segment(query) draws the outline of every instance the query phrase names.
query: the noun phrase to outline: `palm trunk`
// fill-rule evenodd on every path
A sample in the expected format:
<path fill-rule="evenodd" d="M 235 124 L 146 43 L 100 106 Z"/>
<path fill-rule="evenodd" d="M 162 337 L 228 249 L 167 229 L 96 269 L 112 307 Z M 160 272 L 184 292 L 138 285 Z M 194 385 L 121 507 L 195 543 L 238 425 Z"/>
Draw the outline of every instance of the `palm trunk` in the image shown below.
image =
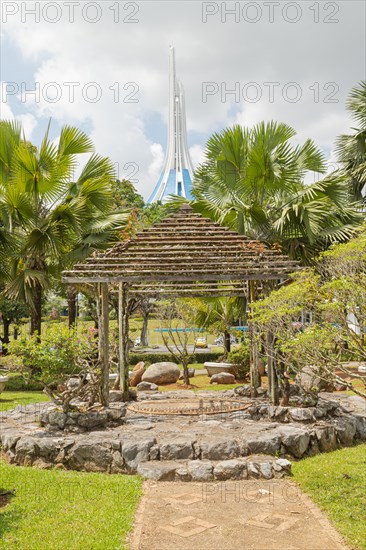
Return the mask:
<path fill-rule="evenodd" d="M 69 328 L 71 328 L 75 326 L 76 322 L 76 312 L 77 296 L 77 292 L 75 288 L 75 287 L 70 286 L 68 289 L 67 297 L 68 301 L 68 320 Z"/>
<path fill-rule="evenodd" d="M 42 311 L 42 289 L 39 283 L 36 281 L 33 293 L 33 300 L 34 304 L 31 313 L 31 335 L 37 333 L 40 342 L 41 333 Z"/>
<path fill-rule="evenodd" d="M 231 345 L 230 334 L 228 331 L 225 331 L 224 334 L 224 349 L 225 359 L 227 356 L 229 352 L 230 354 L 231 349 Z"/>
<path fill-rule="evenodd" d="M 2 341 L 2 351 L 4 355 L 7 355 L 7 351 L 9 342 L 9 333 L 10 323 L 11 323 L 9 319 L 3 318 L 4 335 Z"/>

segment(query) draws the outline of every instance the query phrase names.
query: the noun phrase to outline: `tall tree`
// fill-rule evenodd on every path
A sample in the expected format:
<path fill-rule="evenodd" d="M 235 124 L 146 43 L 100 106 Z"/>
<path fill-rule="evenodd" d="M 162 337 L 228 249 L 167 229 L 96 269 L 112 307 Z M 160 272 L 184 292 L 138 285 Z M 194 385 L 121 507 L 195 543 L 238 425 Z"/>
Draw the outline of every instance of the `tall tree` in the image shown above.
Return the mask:
<path fill-rule="evenodd" d="M 362 81 L 355 87 L 351 91 L 347 104 L 347 108 L 351 115 L 357 125 L 354 129 L 354 133 L 350 135 L 341 135 L 338 139 L 336 148 L 338 160 L 346 174 L 349 185 L 354 198 L 357 200 L 363 201 L 366 205 L 366 105 L 366 81 Z"/>
<path fill-rule="evenodd" d="M 12 234 L 12 252 L 10 260 L 10 275 L 6 290 L 7 296 L 27 303 L 31 309 L 31 332 L 41 334 L 41 313 L 42 295 L 67 262 L 88 255 L 101 242 L 105 243 L 105 233 L 122 228 L 123 220 L 119 214 L 112 211 L 111 183 L 114 177 L 113 165 L 110 160 L 95 154 L 93 144 L 88 136 L 76 128 L 68 126 L 62 127 L 57 146 L 49 139 L 49 126 L 39 148 L 30 145 L 22 136 L 22 130 L 19 124 L 1 121 L 0 168 L 0 216 L 4 230 Z M 79 156 L 83 154 L 91 155 L 76 181 L 72 181 Z"/>
<path fill-rule="evenodd" d="M 250 129 L 236 125 L 212 136 L 208 141 L 205 152 L 206 160 L 196 171 L 192 193 L 195 199 L 192 205 L 194 209 L 251 237 L 271 243 L 280 243 L 291 256 L 308 263 L 316 252 L 325 248 L 332 242 L 349 238 L 362 217 L 350 198 L 345 178 L 340 174 L 333 174 L 306 186 L 304 182 L 307 173 L 312 172 L 321 176 L 326 170 L 325 160 L 321 152 L 310 139 L 301 146 L 291 144 L 296 132 L 286 124 L 273 122 L 267 123 L 262 122 Z"/>

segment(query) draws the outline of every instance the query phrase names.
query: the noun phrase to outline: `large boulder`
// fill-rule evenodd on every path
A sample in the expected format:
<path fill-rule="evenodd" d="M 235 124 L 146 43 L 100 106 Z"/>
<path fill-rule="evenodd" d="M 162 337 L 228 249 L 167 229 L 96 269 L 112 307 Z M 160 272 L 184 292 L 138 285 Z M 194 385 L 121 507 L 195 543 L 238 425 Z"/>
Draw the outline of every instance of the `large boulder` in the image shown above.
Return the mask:
<path fill-rule="evenodd" d="M 148 382 L 160 385 L 172 384 L 177 382 L 180 376 L 180 370 L 178 366 L 174 363 L 170 362 L 158 362 L 160 363 L 155 363 L 148 367 L 142 376 L 142 382 Z"/>
<path fill-rule="evenodd" d="M 319 373 L 319 369 L 314 366 L 305 366 L 296 376 L 296 382 L 305 392 L 312 393 L 317 393 L 322 390 L 328 391 L 331 385 L 330 381 L 328 382 L 320 378 Z"/>
<path fill-rule="evenodd" d="M 145 371 L 145 366 L 144 362 L 139 362 L 134 368 L 130 378 L 130 386 L 133 387 L 137 387 L 137 386 L 142 380 L 143 375 Z"/>
<path fill-rule="evenodd" d="M 215 374 L 211 377 L 210 382 L 210 384 L 216 383 L 219 384 L 235 384 L 236 381 L 234 375 L 226 372 L 220 372 L 222 373 Z"/>

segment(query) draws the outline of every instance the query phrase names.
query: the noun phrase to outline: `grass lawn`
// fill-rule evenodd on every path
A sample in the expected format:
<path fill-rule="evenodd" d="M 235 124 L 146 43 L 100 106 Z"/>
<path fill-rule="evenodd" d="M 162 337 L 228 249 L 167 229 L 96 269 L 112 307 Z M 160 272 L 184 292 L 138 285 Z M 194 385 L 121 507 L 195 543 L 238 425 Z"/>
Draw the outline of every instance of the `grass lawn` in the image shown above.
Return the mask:
<path fill-rule="evenodd" d="M 243 383 L 231 384 L 210 384 L 210 377 L 207 375 L 202 375 L 200 374 L 191 379 L 192 391 L 207 390 L 226 390 L 233 389 L 239 386 L 243 386 Z M 182 379 L 175 384 L 167 385 L 163 386 L 159 386 L 159 391 L 168 391 L 180 389 L 184 389 L 183 387 L 184 383 Z"/>
<path fill-rule="evenodd" d="M 318 455 L 293 464 L 294 477 L 304 492 L 308 493 L 312 498 L 326 514 L 353 549 L 366 550 L 366 443 L 355 447 L 342 449 L 334 452 Z"/>
<path fill-rule="evenodd" d="M 0 413 L 14 408 L 18 405 L 26 405 L 32 403 L 36 403 L 48 401 L 48 397 L 42 392 L 30 391 L 23 391 L 9 392 L 5 391 L 0 394 Z"/>
<path fill-rule="evenodd" d="M 127 548 L 125 542 L 126 536 L 132 528 L 135 510 L 141 493 L 142 482 L 137 476 L 113 475 L 51 470 L 10 466 L 0 460 L 0 488 L 17 491 L 7 506 L 0 509 L 0 549 L 16 548 L 31 550 L 56 550 L 66 548 L 78 550 L 116 549 Z"/>

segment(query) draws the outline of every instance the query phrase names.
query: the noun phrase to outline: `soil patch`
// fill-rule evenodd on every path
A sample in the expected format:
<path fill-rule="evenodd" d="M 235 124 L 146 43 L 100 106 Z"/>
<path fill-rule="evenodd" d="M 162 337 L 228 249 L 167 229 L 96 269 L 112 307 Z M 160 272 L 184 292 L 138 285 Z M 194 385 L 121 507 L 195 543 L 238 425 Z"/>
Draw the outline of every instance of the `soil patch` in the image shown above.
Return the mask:
<path fill-rule="evenodd" d="M 2 491 L 0 489 L 0 509 L 4 508 L 5 506 L 9 504 L 12 494 L 13 493 Z"/>

